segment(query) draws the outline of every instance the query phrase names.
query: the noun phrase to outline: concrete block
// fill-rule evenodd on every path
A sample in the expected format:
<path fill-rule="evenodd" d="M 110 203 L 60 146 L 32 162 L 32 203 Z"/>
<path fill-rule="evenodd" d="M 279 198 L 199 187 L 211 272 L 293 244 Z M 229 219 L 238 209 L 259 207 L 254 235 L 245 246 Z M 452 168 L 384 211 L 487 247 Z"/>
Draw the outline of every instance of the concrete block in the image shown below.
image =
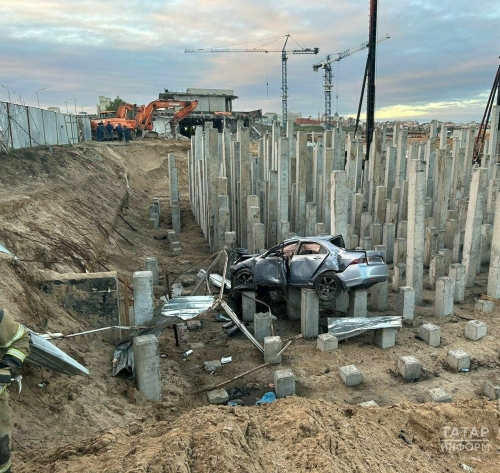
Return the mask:
<path fill-rule="evenodd" d="M 355 290 L 351 289 L 349 292 L 349 317 L 367 317 L 367 296 L 368 292 L 367 289 L 359 289 Z"/>
<path fill-rule="evenodd" d="M 482 338 L 486 335 L 487 331 L 487 327 L 486 323 L 477 320 L 473 320 L 466 323 L 465 328 L 464 334 L 466 338 L 471 340 L 476 341 Z"/>
<path fill-rule="evenodd" d="M 491 400 L 496 400 L 500 399 L 500 383 L 497 381 L 486 380 L 483 386 L 483 394 Z"/>
<path fill-rule="evenodd" d="M 264 337 L 264 363 L 272 363 L 277 364 L 281 363 L 282 359 L 281 355 L 275 360 L 277 354 L 278 354 L 282 347 L 281 337 L 277 336 Z"/>
<path fill-rule="evenodd" d="M 150 218 L 148 221 L 148 229 L 150 229 L 157 230 L 159 227 L 159 221 L 158 214 L 155 214 L 154 218 Z"/>
<path fill-rule="evenodd" d="M 213 361 L 208 361 L 204 362 L 204 370 L 209 373 L 210 373 L 222 370 L 222 365 L 220 361 L 221 360 L 211 360 Z"/>
<path fill-rule="evenodd" d="M 242 297 L 242 318 L 244 322 L 253 322 L 256 310 L 255 291 L 241 291 Z"/>
<path fill-rule="evenodd" d="M 346 386 L 351 387 L 356 386 L 362 383 L 363 378 L 362 373 L 355 365 L 344 366 L 339 368 L 339 374 L 343 381 Z"/>
<path fill-rule="evenodd" d="M 358 405 L 361 407 L 369 408 L 370 407 L 379 407 L 379 405 L 373 400 L 369 400 L 371 401 L 367 401 L 359 403 Z"/>
<path fill-rule="evenodd" d="M 494 305 L 492 301 L 479 299 L 476 302 L 474 310 L 477 311 L 485 313 L 492 312 Z"/>
<path fill-rule="evenodd" d="M 145 270 L 147 271 L 151 271 L 153 275 L 153 285 L 158 285 L 159 283 L 159 272 L 158 268 L 157 259 L 152 257 L 147 257 L 149 258 L 146 258 L 145 266 Z"/>
<path fill-rule="evenodd" d="M 403 319 L 408 320 L 414 320 L 415 298 L 415 292 L 414 288 L 407 286 L 401 286 L 397 295 L 397 301 L 395 311 L 395 315 L 403 317 Z"/>
<path fill-rule="evenodd" d="M 420 337 L 430 346 L 434 347 L 438 347 L 440 344 L 440 327 L 434 324 L 427 323 L 429 324 L 424 324 L 420 326 L 419 333 Z"/>
<path fill-rule="evenodd" d="M 412 381 L 420 378 L 422 366 L 421 362 L 413 356 L 400 356 L 398 360 L 398 370 L 404 379 L 408 381 Z"/>
<path fill-rule="evenodd" d="M 290 320 L 301 320 L 301 291 L 299 288 L 291 287 L 287 287 L 286 292 L 287 302 L 286 300 L 287 308 L 287 315 Z"/>
<path fill-rule="evenodd" d="M 199 320 L 191 320 L 187 321 L 187 329 L 190 330 L 201 330 L 202 326 L 201 321 Z"/>
<path fill-rule="evenodd" d="M 229 400 L 229 396 L 226 390 L 222 388 L 221 389 L 211 390 L 213 391 L 208 391 L 207 394 L 208 400 L 210 404 L 224 404 L 228 402 Z"/>
<path fill-rule="evenodd" d="M 153 317 L 153 275 L 151 271 L 137 271 L 133 273 L 134 301 L 134 325 L 146 325 Z"/>
<path fill-rule="evenodd" d="M 265 337 L 272 336 L 271 325 L 272 327 L 272 318 L 271 314 L 267 312 L 268 313 L 256 313 L 254 316 L 254 338 L 259 341 L 263 341 Z"/>
<path fill-rule="evenodd" d="M 178 248 L 173 248 L 172 250 L 172 254 L 175 258 L 175 256 L 179 256 L 182 255 L 182 250 L 179 246 Z"/>
<path fill-rule="evenodd" d="M 469 370 L 471 361 L 471 356 L 467 353 L 462 350 L 453 350 L 448 352 L 446 360 L 449 366 L 453 369 L 457 371 L 461 371 L 465 369 Z"/>
<path fill-rule="evenodd" d="M 453 314 L 453 306 L 455 294 L 455 280 L 449 277 L 439 277 L 436 282 L 435 301 L 434 312 L 435 316 L 439 317 L 443 317 L 448 316 Z"/>
<path fill-rule="evenodd" d="M 295 377 L 291 369 L 286 369 L 282 370 L 278 370 L 274 372 L 274 387 L 275 393 L 277 398 L 283 398 L 295 394 Z"/>
<path fill-rule="evenodd" d="M 396 337 L 397 331 L 396 329 L 386 328 L 374 330 L 374 340 L 377 345 L 378 346 L 383 349 L 389 348 L 395 346 Z"/>
<path fill-rule="evenodd" d="M 433 388 L 435 389 L 431 389 L 426 393 L 425 398 L 425 402 L 430 402 L 443 403 L 452 402 L 452 397 L 448 394 L 441 388 Z"/>
<path fill-rule="evenodd" d="M 159 341 L 154 334 L 138 336 L 133 338 L 134 365 L 135 373 L 138 389 L 141 393 L 145 395 L 148 400 L 153 400 L 161 402 L 162 398 L 161 383 Z"/>
<path fill-rule="evenodd" d="M 301 290 L 301 332 L 304 338 L 313 338 L 318 336 L 319 330 L 319 298 L 315 289 L 303 288 Z"/>
<path fill-rule="evenodd" d="M 177 233 L 173 230 L 169 229 L 168 231 L 167 229 L 167 238 L 170 243 L 177 242 L 178 240 Z"/>
<path fill-rule="evenodd" d="M 317 340 L 317 348 L 321 351 L 331 351 L 337 349 L 338 349 L 338 339 L 333 335 L 329 333 L 326 333 L 318 335 Z"/>

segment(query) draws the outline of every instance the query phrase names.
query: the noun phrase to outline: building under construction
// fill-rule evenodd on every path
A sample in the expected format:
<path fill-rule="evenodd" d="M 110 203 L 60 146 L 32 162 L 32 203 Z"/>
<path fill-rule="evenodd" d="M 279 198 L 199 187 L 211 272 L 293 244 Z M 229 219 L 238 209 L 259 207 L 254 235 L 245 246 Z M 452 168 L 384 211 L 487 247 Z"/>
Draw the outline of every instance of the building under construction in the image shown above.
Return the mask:
<path fill-rule="evenodd" d="M 159 100 L 197 101 L 199 106 L 187 117 L 181 121 L 179 125 L 181 134 L 188 136 L 192 135 L 191 130 L 198 125 L 202 125 L 206 122 L 212 122 L 214 127 L 220 131 L 224 128 L 224 124 L 232 129 L 236 130 L 236 124 L 238 120 L 243 120 L 245 126 L 251 126 L 253 120 L 262 116 L 262 110 L 256 110 L 247 112 L 239 111 L 233 111 L 233 101 L 238 98 L 231 89 L 205 89 L 189 88 L 184 92 L 177 92 L 166 89 L 159 94 Z"/>

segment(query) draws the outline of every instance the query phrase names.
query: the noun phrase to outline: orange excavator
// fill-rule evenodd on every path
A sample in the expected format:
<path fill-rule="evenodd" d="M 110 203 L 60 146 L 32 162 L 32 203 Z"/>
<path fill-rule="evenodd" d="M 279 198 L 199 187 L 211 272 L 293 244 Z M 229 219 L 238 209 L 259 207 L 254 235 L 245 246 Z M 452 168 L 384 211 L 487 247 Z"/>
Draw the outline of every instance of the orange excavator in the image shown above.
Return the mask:
<path fill-rule="evenodd" d="M 145 132 L 152 131 L 154 127 L 152 118 L 154 112 L 161 109 L 172 110 L 174 113 L 169 123 L 171 127 L 172 133 L 175 136 L 175 127 L 177 123 L 189 115 L 197 107 L 198 103 L 197 101 L 174 101 L 170 100 L 166 101 L 162 100 L 156 100 L 151 102 L 146 106 L 138 107 L 135 118 L 137 122 L 137 128 Z"/>
<path fill-rule="evenodd" d="M 151 101 L 147 106 L 142 105 L 138 106 L 134 104 L 121 104 L 116 112 L 108 111 L 101 111 L 98 119 L 91 120 L 91 129 L 93 137 L 95 138 L 97 126 L 101 121 L 105 126 L 109 120 L 115 129 L 118 124 L 125 125 L 132 130 L 131 136 L 133 140 L 139 131 L 143 137 L 148 132 L 153 132 L 153 113 L 160 109 L 174 110 L 174 113 L 170 121 L 170 125 L 173 133 L 175 132 L 175 125 L 181 120 L 189 115 L 198 105 L 198 101 L 176 101 L 170 100 L 166 101 L 160 100 Z"/>

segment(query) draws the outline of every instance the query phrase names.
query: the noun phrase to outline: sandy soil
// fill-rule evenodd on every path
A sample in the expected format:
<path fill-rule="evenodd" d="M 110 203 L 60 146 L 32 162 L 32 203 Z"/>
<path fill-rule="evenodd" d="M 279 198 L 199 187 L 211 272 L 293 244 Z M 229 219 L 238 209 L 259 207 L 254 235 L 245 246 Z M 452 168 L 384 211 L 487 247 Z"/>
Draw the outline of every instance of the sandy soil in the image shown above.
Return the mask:
<path fill-rule="evenodd" d="M 313 340 L 297 340 L 286 350 L 280 368 L 292 368 L 297 378 L 297 397 L 258 407 L 253 405 L 270 387 L 275 367 L 266 367 L 227 386 L 248 388 L 249 394 L 241 398 L 242 407 L 208 407 L 205 393 L 197 393 L 263 363 L 262 357 L 243 335 L 226 336 L 211 312 L 202 317 L 202 330 L 188 332 L 188 338 L 176 347 L 173 332 L 167 329 L 159 339 L 162 357 L 163 403 L 148 403 L 132 389 L 135 382 L 124 376 L 111 377 L 112 352 L 118 335 L 87 335 L 55 342 L 92 371 L 88 378 L 64 376 L 26 365 L 24 389 L 20 396 L 12 395 L 15 418 L 13 441 L 17 471 L 102 472 L 349 471 L 464 471 L 461 463 L 480 471 L 499 471 L 499 405 L 483 400 L 481 383 L 500 374 L 499 344 L 500 326 L 498 304 L 490 314 L 474 313 L 475 300 L 485 291 L 487 273 L 480 274 L 477 286 L 467 291 L 467 302 L 455 305 L 455 315 L 444 320 L 433 318 L 433 291 L 424 291 L 424 305 L 416 308 L 416 319 L 399 332 L 395 348 L 379 350 L 370 333 L 341 343 L 337 352 L 321 353 Z M 198 263 L 209 255 L 208 247 L 189 210 L 186 153 L 190 142 L 147 140 L 125 144 L 88 143 L 72 147 L 22 151 L 0 156 L 0 241 L 21 259 L 48 262 L 16 261 L 0 255 L 0 305 L 9 308 L 17 317 L 35 331 L 73 333 L 88 329 L 86 322 L 66 312 L 39 291 L 38 286 L 47 272 L 118 270 L 121 280 L 129 281 L 134 271 L 143 269 L 146 256 L 157 256 L 164 284 L 165 273 L 189 289 L 197 281 Z M 168 153 L 175 153 L 180 175 L 183 231 L 179 236 L 185 254 L 175 257 L 171 255 L 167 240 L 158 240 L 170 226 L 166 161 Z M 448 439 L 446 427 L 488 428 L 483 451 L 443 453 L 442 442 Z M 428 370 L 418 383 L 405 383 L 396 372 L 397 356 L 414 354 Z M 285 340 L 300 333 L 300 322 L 287 320 L 283 305 L 274 305 L 274 332 Z M 470 373 L 452 373 L 445 364 L 447 350 L 461 348 L 474 357 Z M 440 324 L 444 343 L 438 348 L 429 347 L 415 337 L 422 322 Z M 353 363 L 364 372 L 363 385 L 346 389 L 338 375 L 338 367 Z M 467 319 L 485 320 L 489 334 L 479 342 L 467 341 L 462 334 Z M 426 390 L 442 386 L 456 401 L 449 405 L 422 404 Z M 147 228 L 148 210 L 153 197 L 160 197 L 161 227 L 156 232 Z M 203 372 L 203 362 L 231 355 L 233 360 L 217 376 Z M 196 341 L 205 345 L 186 359 L 183 354 Z M 363 409 L 355 404 L 373 399 L 382 407 Z M 391 292 L 388 315 L 393 314 L 396 297 Z M 135 228 L 135 232 L 118 216 L 118 212 Z M 157 298 L 167 289 L 159 287 Z"/>

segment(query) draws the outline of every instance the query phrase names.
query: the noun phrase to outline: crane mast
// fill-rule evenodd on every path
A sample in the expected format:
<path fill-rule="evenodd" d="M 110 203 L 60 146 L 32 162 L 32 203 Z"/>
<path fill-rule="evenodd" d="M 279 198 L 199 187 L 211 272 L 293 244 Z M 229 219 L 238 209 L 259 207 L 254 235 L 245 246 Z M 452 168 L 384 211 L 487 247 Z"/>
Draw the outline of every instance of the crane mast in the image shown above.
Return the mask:
<path fill-rule="evenodd" d="M 339 53 L 327 55 L 324 60 L 314 65 L 313 66 L 313 70 L 317 72 L 320 68 L 324 70 L 324 82 L 325 104 L 325 129 L 331 129 L 332 112 L 331 107 L 331 93 L 333 86 L 332 84 L 333 80 L 332 63 L 340 61 L 340 60 L 365 49 L 369 47 L 369 42 L 367 41 L 362 43 L 357 47 L 353 49 L 348 49 Z M 384 37 L 380 38 L 377 42 L 383 42 L 391 37 L 387 33 Z"/>
<path fill-rule="evenodd" d="M 287 50 L 286 48 L 290 35 L 287 33 L 284 45 L 281 49 L 265 48 L 228 48 L 186 49 L 184 53 L 277 53 L 277 52 L 281 53 L 282 75 L 282 120 L 285 131 L 287 126 L 287 103 L 288 95 L 287 72 L 287 68 L 288 54 L 313 54 L 317 55 L 319 52 L 319 48 L 306 48 Z"/>

